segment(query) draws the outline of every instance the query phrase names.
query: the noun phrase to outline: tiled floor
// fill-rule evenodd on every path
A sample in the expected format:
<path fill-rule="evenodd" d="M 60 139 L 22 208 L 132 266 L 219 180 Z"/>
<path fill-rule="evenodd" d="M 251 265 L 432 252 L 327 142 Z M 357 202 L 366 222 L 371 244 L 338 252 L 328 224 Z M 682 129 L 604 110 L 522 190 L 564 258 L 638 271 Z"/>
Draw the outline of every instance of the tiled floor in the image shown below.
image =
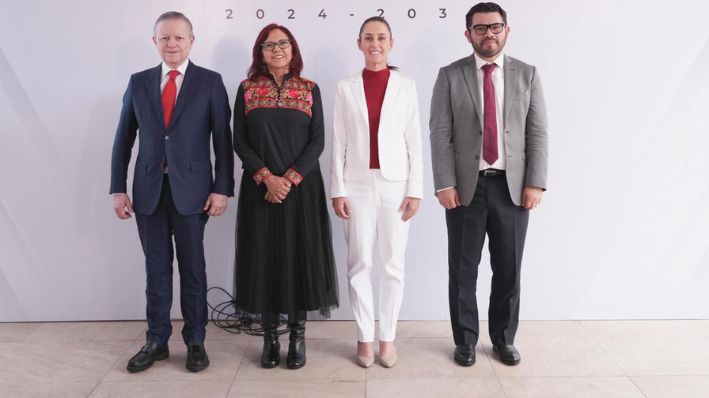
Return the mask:
<path fill-rule="evenodd" d="M 477 363 L 471 368 L 460 367 L 452 361 L 453 342 L 447 321 L 401 321 L 398 332 L 399 364 L 388 370 L 376 364 L 366 371 L 354 363 L 355 329 L 352 321 L 312 321 L 307 324 L 308 365 L 301 370 L 287 370 L 283 360 L 280 368 L 269 370 L 259 368 L 258 361 L 262 343 L 259 337 L 231 334 L 209 325 L 206 346 L 212 365 L 202 373 L 190 373 L 184 367 L 185 353 L 179 334 L 180 322 L 173 322 L 174 333 L 170 358 L 141 373 L 129 374 L 125 369 L 126 361 L 143 345 L 145 322 L 0 323 L 0 397 L 201 397 L 408 397 L 544 397 L 600 397 L 668 397 L 672 398 L 709 397 L 709 321 L 521 321 L 516 343 L 524 358 L 517 367 L 501 365 L 492 352 L 489 338 L 483 335 L 477 347 Z M 281 350 L 284 358 L 287 348 L 287 342 Z"/>

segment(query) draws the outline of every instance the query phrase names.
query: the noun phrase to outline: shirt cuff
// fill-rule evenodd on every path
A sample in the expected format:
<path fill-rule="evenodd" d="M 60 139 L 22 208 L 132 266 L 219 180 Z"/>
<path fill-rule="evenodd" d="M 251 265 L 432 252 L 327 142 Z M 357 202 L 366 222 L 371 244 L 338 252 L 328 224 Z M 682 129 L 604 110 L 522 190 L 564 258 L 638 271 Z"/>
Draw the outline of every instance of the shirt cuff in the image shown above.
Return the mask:
<path fill-rule="evenodd" d="M 297 171 L 292 168 L 289 168 L 284 175 L 284 177 L 290 181 L 292 183 L 297 186 L 302 182 L 303 178 Z"/>
<path fill-rule="evenodd" d="M 445 188 L 439 189 L 435 192 L 438 193 L 442 191 L 452 189 L 456 187 L 447 187 Z"/>
<path fill-rule="evenodd" d="M 267 178 L 272 175 L 271 171 L 266 167 L 263 167 L 263 168 L 256 172 L 253 178 L 255 181 L 257 185 L 259 185 Z"/>

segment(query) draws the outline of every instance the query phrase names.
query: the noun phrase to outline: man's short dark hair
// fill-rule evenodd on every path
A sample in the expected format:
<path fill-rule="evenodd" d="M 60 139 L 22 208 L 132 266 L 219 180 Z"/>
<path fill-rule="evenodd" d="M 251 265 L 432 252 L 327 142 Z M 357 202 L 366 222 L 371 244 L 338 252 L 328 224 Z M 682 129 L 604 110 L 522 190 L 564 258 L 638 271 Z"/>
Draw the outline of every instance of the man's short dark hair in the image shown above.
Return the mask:
<path fill-rule="evenodd" d="M 492 2 L 482 2 L 477 4 L 470 9 L 466 15 L 466 29 L 470 28 L 472 24 L 473 15 L 476 13 L 491 13 L 496 12 L 500 14 L 504 23 L 507 24 L 506 12 L 501 6 L 496 3 Z"/>
<path fill-rule="evenodd" d="M 154 25 L 154 36 L 158 24 L 164 20 L 177 19 L 182 20 L 187 23 L 191 35 L 193 36 L 193 27 L 191 22 L 183 13 L 175 11 L 169 11 L 160 15 L 157 19 Z"/>

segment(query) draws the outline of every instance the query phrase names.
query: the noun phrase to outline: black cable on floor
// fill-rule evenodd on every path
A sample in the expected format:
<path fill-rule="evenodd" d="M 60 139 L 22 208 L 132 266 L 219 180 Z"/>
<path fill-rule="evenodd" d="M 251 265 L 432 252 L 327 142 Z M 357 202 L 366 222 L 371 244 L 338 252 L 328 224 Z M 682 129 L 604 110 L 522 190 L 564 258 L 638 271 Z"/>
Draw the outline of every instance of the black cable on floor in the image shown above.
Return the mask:
<path fill-rule="evenodd" d="M 263 336 L 263 329 L 260 315 L 253 315 L 248 313 L 242 309 L 236 307 L 233 296 L 221 287 L 212 287 L 207 290 L 208 302 L 208 306 L 211 310 L 210 319 L 216 326 L 230 333 L 239 334 L 243 332 L 249 335 L 259 336 Z M 209 293 L 213 290 L 222 292 L 228 299 L 213 306 L 209 301 Z M 286 327 L 284 328 L 280 327 L 286 325 L 286 321 L 282 316 L 280 318 L 278 333 L 283 335 L 290 330 Z"/>

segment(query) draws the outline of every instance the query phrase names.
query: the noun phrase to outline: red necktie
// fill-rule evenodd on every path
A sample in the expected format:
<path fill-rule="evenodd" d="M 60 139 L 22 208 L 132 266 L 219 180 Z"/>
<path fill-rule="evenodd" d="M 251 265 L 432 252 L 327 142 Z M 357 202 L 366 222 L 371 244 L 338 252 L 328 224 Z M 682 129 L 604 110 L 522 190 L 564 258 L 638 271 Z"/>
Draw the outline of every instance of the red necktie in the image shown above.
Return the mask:
<path fill-rule="evenodd" d="M 497 118 L 495 94 L 492 78 L 492 73 L 495 68 L 496 64 L 487 64 L 482 67 L 484 74 L 483 90 L 484 98 L 484 108 L 483 112 L 484 116 L 483 143 L 483 158 L 487 163 L 491 165 L 498 159 L 497 124 Z"/>
<path fill-rule="evenodd" d="M 176 83 L 175 79 L 181 73 L 176 70 L 169 70 L 169 79 L 163 90 L 161 100 L 163 109 L 165 128 L 169 126 L 171 118 L 175 103 L 177 91 Z"/>

